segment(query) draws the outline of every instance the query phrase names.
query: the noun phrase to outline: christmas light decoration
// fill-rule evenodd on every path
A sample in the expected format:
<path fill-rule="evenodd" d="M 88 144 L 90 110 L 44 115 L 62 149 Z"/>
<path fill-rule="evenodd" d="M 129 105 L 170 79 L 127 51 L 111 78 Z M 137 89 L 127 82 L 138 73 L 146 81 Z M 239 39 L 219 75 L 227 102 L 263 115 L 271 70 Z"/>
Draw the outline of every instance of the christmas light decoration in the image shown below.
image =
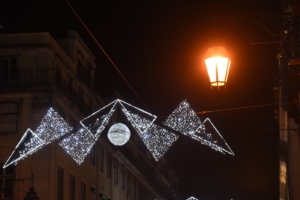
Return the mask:
<path fill-rule="evenodd" d="M 180 132 L 185 135 L 189 136 L 193 135 L 198 128 L 202 123 L 195 112 L 194 111 L 190 106 L 187 101 L 188 100 L 184 100 L 172 113 L 166 120 L 163 124 L 175 130 Z"/>
<path fill-rule="evenodd" d="M 234 155 L 234 153 L 226 142 L 221 135 L 217 129 L 213 124 L 209 118 L 206 118 L 203 123 L 196 131 L 194 135 L 192 135 L 192 138 L 200 142 L 201 144 L 206 145 L 217 151 L 221 152 L 222 153 L 227 153 L 233 155 Z"/>
<path fill-rule="evenodd" d="M 121 146 L 127 143 L 130 138 L 130 134 L 131 135 L 129 128 L 124 124 L 122 123 L 118 123 L 111 126 L 111 128 L 109 130 L 107 135 L 110 142 L 115 145 L 117 146 Z"/>
<path fill-rule="evenodd" d="M 97 111 L 80 121 L 81 125 L 85 128 L 92 134 L 96 136 L 96 135 L 100 135 L 105 128 L 114 112 L 115 112 L 115 107 L 118 102 L 118 100 L 115 100 L 106 106 Z"/>
<path fill-rule="evenodd" d="M 118 100 L 122 108 L 123 113 L 124 113 L 128 120 L 132 125 L 139 133 L 143 133 L 152 125 L 156 118 L 156 116 L 149 113 L 145 111 L 131 105 L 121 100 Z"/>
<path fill-rule="evenodd" d="M 192 196 L 193 197 L 191 197 L 186 200 L 198 200 L 198 199 Z"/>
<path fill-rule="evenodd" d="M 83 128 L 80 129 L 80 130 L 72 134 L 68 137 L 62 140 L 59 144 L 75 161 L 79 165 L 82 163 L 87 155 L 88 154 L 100 135 L 98 133 L 96 136 L 90 133 L 87 129 Z"/>
<path fill-rule="evenodd" d="M 234 155 L 233 151 L 230 148 L 216 128 L 208 118 L 202 123 L 196 114 L 185 99 L 172 113 L 166 120 L 163 124 L 173 129 L 182 133 L 182 134 L 192 138 L 193 139 L 199 141 L 201 144 L 206 145 L 219 152 Z"/>
<path fill-rule="evenodd" d="M 171 132 L 161 127 L 154 124 L 152 124 L 147 131 L 143 133 L 139 133 L 139 135 L 146 146 L 156 161 L 158 161 L 166 152 L 173 144 L 178 138 L 178 136 Z"/>
<path fill-rule="evenodd" d="M 35 133 L 44 143 L 46 145 L 59 138 L 65 134 L 71 131 L 73 128 L 69 126 L 65 120 L 61 117 L 60 117 L 58 113 L 56 112 L 51 108 L 47 111 L 47 113 L 43 118 Z"/>
<path fill-rule="evenodd" d="M 23 159 L 37 151 L 44 145 L 44 143 L 37 135 L 33 133 L 31 129 L 27 129 L 27 130 L 24 134 L 12 153 L 4 165 L 3 168 L 5 168 L 14 163 L 15 164 L 17 164 L 17 162 Z"/>

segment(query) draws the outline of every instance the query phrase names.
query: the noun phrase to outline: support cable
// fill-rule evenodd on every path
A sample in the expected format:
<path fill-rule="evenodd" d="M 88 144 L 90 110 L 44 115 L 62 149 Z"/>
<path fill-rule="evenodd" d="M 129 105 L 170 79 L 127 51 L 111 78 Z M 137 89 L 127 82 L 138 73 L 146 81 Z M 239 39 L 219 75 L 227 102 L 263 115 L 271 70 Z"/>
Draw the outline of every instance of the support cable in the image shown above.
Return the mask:
<path fill-rule="evenodd" d="M 113 61 L 106 52 L 92 33 L 80 17 L 70 3 L 66 0 L 66 2 L 75 15 L 87 31 L 90 35 L 101 50 L 113 66 L 117 71 L 119 74 L 130 88 L 136 96 L 148 111 L 150 111 L 149 109 L 137 93 L 124 76 Z"/>

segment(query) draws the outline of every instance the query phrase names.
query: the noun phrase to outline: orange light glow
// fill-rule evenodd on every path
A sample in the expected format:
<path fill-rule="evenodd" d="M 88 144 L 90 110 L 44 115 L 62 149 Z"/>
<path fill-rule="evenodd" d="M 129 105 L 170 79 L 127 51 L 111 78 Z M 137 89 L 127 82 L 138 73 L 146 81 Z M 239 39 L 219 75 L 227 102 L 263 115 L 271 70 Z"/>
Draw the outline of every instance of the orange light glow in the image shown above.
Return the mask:
<path fill-rule="evenodd" d="M 226 51 L 224 47 L 212 47 L 214 48 L 209 48 L 207 52 L 205 62 L 209 77 L 211 84 L 211 86 L 217 86 L 217 87 L 221 86 L 225 86 L 228 77 L 230 65 L 231 62 Z"/>

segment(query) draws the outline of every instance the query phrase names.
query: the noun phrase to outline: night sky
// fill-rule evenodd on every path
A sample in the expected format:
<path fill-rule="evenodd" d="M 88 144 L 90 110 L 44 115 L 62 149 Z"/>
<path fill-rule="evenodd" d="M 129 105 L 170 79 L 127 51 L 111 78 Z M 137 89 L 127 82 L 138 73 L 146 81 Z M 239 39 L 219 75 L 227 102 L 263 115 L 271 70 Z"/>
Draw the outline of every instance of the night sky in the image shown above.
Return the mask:
<path fill-rule="evenodd" d="M 0 33 L 50 32 L 54 38 L 64 38 L 70 28 L 76 30 L 95 55 L 98 68 L 96 72 L 96 87 L 102 97 L 109 97 L 116 88 L 127 102 L 158 116 L 158 123 L 162 122 L 185 98 L 196 112 L 205 111 L 215 111 L 199 116 L 202 121 L 209 117 L 234 152 L 235 156 L 221 154 L 193 140 L 182 135 L 165 155 L 165 157 L 180 179 L 180 192 L 184 199 L 193 196 L 201 200 L 271 200 L 278 199 L 278 179 L 279 147 L 278 124 L 274 118 L 273 111 L 276 106 L 258 106 L 274 103 L 273 85 L 275 85 L 278 66 L 276 62 L 277 43 L 251 45 L 250 42 L 266 42 L 280 40 L 255 24 L 235 17 L 217 20 L 221 17 L 260 14 L 280 14 L 280 0 L 253 0 L 239 1 L 235 0 L 185 1 L 111 1 L 107 0 L 89 1 L 69 1 L 144 103 L 137 98 L 99 48 L 68 6 L 65 1 L 49 0 L 13 0 L 11 1 L 1 1 L 0 14 L 0 22 L 3 26 Z M 232 56 L 232 64 L 226 89 L 211 89 L 203 58 L 208 48 L 215 45 L 225 46 Z M 277 34 L 280 23 L 277 17 L 254 17 L 260 23 Z M 245 108 L 251 106 L 257 107 Z"/>

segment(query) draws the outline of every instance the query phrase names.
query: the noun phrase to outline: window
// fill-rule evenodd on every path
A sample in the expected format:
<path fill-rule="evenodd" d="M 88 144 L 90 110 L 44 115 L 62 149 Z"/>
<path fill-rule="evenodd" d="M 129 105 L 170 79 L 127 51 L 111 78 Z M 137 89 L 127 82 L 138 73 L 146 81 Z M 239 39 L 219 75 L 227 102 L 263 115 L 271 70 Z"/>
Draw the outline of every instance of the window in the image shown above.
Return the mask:
<path fill-rule="evenodd" d="M 0 191 L 0 199 L 5 198 L 13 198 L 14 184 L 13 179 L 14 181 L 14 177 L 15 169 L 14 165 L 11 165 L 6 168 L 3 169 L 3 166 L 0 166 L 0 189 L 3 189 L 1 190 Z"/>
<path fill-rule="evenodd" d="M 55 74 L 55 78 L 57 86 L 61 89 L 62 89 L 62 81 L 61 72 L 61 68 L 57 65 L 56 64 Z"/>
<path fill-rule="evenodd" d="M 107 152 L 106 156 L 106 160 L 107 174 L 107 178 L 111 179 L 111 157 L 110 153 Z"/>
<path fill-rule="evenodd" d="M 96 160 L 95 157 L 95 146 L 93 146 L 90 152 L 91 158 L 91 163 L 94 167 L 95 165 Z"/>
<path fill-rule="evenodd" d="M 126 175 L 126 180 L 127 194 L 130 194 L 130 173 L 128 169 Z"/>
<path fill-rule="evenodd" d="M 17 58 L 15 57 L 2 57 L 0 60 L 0 76 L 1 86 L 5 86 L 18 83 L 17 82 Z"/>
<path fill-rule="evenodd" d="M 58 167 L 58 184 L 57 195 L 57 199 L 59 200 L 63 200 L 63 192 L 64 176 L 64 170 L 62 168 Z"/>
<path fill-rule="evenodd" d="M 121 187 L 124 191 L 125 187 L 125 173 L 124 166 L 121 166 L 121 173 L 120 171 L 121 177 L 120 176 L 121 183 Z"/>
<path fill-rule="evenodd" d="M 86 184 L 83 182 L 81 182 L 81 191 L 80 200 L 86 200 Z"/>
<path fill-rule="evenodd" d="M 18 109 L 17 104 L 13 103 L 4 103 L 0 104 L 0 134 L 11 133 L 16 133 L 17 131 L 17 121 Z"/>
<path fill-rule="evenodd" d="M 133 199 L 136 199 L 136 179 L 134 176 L 132 181 L 133 183 Z"/>
<path fill-rule="evenodd" d="M 118 185 L 118 163 L 117 159 L 114 159 L 114 181 L 115 185 Z"/>
<path fill-rule="evenodd" d="M 104 172 L 104 151 L 103 146 L 100 146 L 99 149 L 99 168 L 102 173 Z"/>
<path fill-rule="evenodd" d="M 75 200 L 75 177 L 72 175 L 70 175 L 70 200 Z"/>

